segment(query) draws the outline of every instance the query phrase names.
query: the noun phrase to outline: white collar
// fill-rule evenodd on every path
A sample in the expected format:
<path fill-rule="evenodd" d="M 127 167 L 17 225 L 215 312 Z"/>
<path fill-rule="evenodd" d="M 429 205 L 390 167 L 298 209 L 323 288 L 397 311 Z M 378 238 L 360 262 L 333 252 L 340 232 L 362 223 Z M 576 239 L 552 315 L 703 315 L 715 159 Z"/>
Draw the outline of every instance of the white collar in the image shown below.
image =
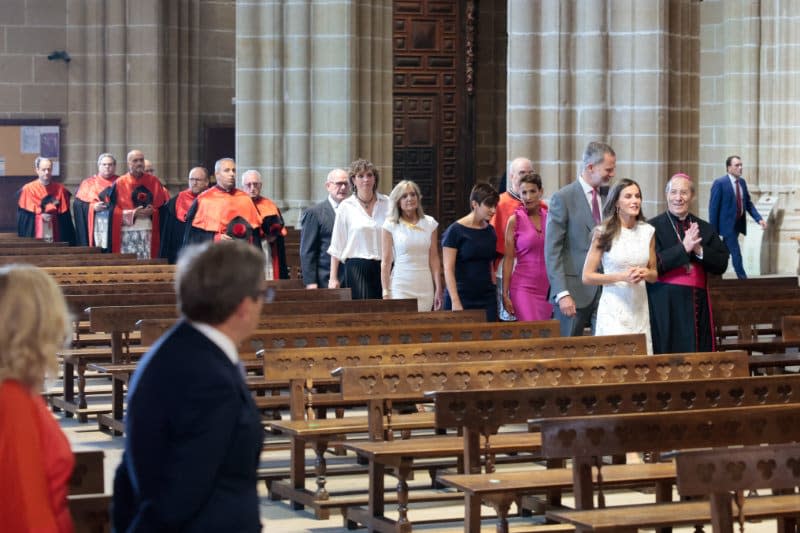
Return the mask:
<path fill-rule="evenodd" d="M 238 351 L 234 342 L 226 335 L 219 330 L 206 323 L 188 321 L 191 325 L 221 349 L 233 364 L 237 365 L 239 361 Z"/>

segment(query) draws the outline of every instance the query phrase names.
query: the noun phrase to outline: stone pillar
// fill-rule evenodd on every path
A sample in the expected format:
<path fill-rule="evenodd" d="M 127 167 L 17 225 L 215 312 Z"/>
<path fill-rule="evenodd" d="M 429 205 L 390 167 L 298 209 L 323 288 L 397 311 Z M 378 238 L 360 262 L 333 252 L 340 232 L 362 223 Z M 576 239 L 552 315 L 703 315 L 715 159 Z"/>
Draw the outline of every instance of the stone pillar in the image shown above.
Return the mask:
<path fill-rule="evenodd" d="M 364 157 L 374 162 L 382 170 L 381 190 L 388 190 L 391 185 L 391 98 L 392 94 L 391 15 L 392 3 L 388 0 L 368 3 L 346 0 L 323 3 L 304 0 L 290 3 L 258 3 L 237 1 L 236 59 L 236 104 L 237 166 L 242 170 L 254 168 L 263 173 L 265 184 L 264 193 L 279 204 L 288 223 L 295 225 L 303 208 L 324 197 L 324 178 L 332 167 L 345 167 L 354 159 Z"/>
<path fill-rule="evenodd" d="M 70 2 L 67 24 L 67 45 L 73 58 L 70 65 L 67 116 L 67 140 L 72 168 L 70 183 L 76 183 L 96 171 L 96 159 L 101 152 L 110 151 L 117 157 L 119 174 L 127 172 L 126 153 L 133 148 L 141 149 L 156 166 L 156 173 L 166 184 L 183 185 L 190 165 L 198 159 L 198 88 L 200 80 L 197 51 L 199 40 L 199 0 L 172 2 L 161 0 L 125 0 L 118 2 Z"/>
<path fill-rule="evenodd" d="M 573 180 L 579 171 L 582 152 L 588 141 L 597 140 L 608 141 L 617 153 L 617 176 L 633 178 L 639 182 L 645 198 L 644 209 L 646 215 L 653 215 L 664 206 L 663 184 L 670 173 L 680 170 L 692 174 L 697 170 L 696 132 L 699 100 L 699 29 L 695 2 L 638 2 L 634 0 L 556 1 L 531 2 L 523 0 L 510 0 L 508 18 L 509 35 L 508 58 L 508 159 L 525 154 L 533 160 L 535 169 L 542 174 L 546 196 Z"/>
<path fill-rule="evenodd" d="M 792 74 L 800 63 L 794 22 L 800 17 L 800 6 L 796 2 L 755 0 L 706 0 L 701 7 L 702 41 L 702 65 L 700 135 L 702 169 L 701 206 L 707 214 L 708 192 L 713 179 L 725 174 L 725 158 L 731 154 L 741 155 L 744 165 L 744 175 L 754 201 L 767 194 L 776 199 L 776 209 L 782 215 L 772 220 L 767 236 L 769 245 L 761 251 L 769 255 L 769 272 L 785 274 L 797 272 L 797 245 L 791 238 L 800 234 L 800 201 L 796 192 L 799 176 L 795 161 L 800 143 L 800 129 L 793 103 L 796 98 L 795 78 Z"/>

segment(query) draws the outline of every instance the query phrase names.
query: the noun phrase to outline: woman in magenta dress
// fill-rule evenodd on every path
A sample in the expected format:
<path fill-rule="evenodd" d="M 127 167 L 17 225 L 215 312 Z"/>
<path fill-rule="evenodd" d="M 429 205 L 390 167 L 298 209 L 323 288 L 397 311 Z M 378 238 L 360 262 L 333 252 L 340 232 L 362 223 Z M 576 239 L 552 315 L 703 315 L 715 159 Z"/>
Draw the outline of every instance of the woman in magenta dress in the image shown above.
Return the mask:
<path fill-rule="evenodd" d="M 505 231 L 505 258 L 503 262 L 503 298 L 505 308 L 520 321 L 546 320 L 552 317 L 552 306 L 548 300 L 549 284 L 546 272 L 544 256 L 544 232 L 547 214 L 547 207 L 541 200 L 543 191 L 541 177 L 537 174 L 529 174 L 520 179 L 520 195 L 522 203 L 509 219 Z"/>

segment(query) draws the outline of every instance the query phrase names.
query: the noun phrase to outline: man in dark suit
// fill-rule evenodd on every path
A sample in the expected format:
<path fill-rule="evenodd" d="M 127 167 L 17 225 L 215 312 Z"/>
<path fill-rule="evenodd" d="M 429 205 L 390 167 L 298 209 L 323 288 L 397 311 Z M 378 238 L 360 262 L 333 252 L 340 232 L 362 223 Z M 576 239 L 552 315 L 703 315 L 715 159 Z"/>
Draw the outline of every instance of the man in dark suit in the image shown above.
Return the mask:
<path fill-rule="evenodd" d="M 259 415 L 245 381 L 236 346 L 253 332 L 259 321 L 264 289 L 264 255 L 256 248 L 238 239 L 186 247 L 179 259 L 176 272 L 176 287 L 181 318 L 145 355 L 139 363 L 130 383 L 126 421 L 127 439 L 122 461 L 116 472 L 112 508 L 113 530 L 120 532 L 181 531 L 186 532 L 256 532 L 261 531 L 256 472 L 264 435 Z"/>
<path fill-rule="evenodd" d="M 314 289 L 320 287 L 328 287 L 330 271 L 330 257 L 327 251 L 331 241 L 331 236 L 335 218 L 335 210 L 341 201 L 349 195 L 348 171 L 338 168 L 329 172 L 325 185 L 328 192 L 326 199 L 305 211 L 301 220 L 301 238 L 300 251 L 303 281 L 307 289 Z M 344 281 L 344 269 L 339 269 L 340 284 Z"/>
<path fill-rule="evenodd" d="M 615 176 L 616 154 L 609 145 L 601 142 L 590 142 L 583 153 L 583 169 L 576 181 L 563 187 L 551 197 L 545 233 L 545 261 L 554 307 L 554 315 L 560 322 L 561 336 L 582 336 L 585 327 L 590 326 L 594 330 L 597 307 L 600 295 L 600 287 L 584 285 L 581 277 L 585 260 L 591 241 L 593 227 L 599 224 L 608 183 Z"/>
<path fill-rule="evenodd" d="M 740 156 L 732 155 L 726 159 L 727 174 L 715 180 L 712 185 L 709 204 L 709 214 L 710 222 L 716 232 L 721 236 L 729 251 L 735 272 L 739 279 L 747 278 L 744 268 L 738 240 L 739 233 L 745 235 L 747 231 L 745 213 L 749 213 L 762 229 L 766 229 L 767 223 L 761 216 L 751 200 L 746 183 L 742 176 L 742 162 Z"/>

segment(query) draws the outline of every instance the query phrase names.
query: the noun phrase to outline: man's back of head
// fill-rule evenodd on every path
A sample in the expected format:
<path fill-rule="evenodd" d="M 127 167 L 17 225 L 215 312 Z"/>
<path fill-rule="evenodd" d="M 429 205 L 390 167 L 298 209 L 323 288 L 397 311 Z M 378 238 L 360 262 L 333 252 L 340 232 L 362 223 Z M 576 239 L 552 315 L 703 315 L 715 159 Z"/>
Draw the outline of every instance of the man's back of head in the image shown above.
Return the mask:
<path fill-rule="evenodd" d="M 230 317 L 243 299 L 249 297 L 260 300 L 264 278 L 265 260 L 264 254 L 254 246 L 239 240 L 230 240 L 187 247 L 182 252 L 177 263 L 176 278 L 176 289 L 179 312 L 191 321 L 207 323 L 213 325 L 220 324 Z"/>

